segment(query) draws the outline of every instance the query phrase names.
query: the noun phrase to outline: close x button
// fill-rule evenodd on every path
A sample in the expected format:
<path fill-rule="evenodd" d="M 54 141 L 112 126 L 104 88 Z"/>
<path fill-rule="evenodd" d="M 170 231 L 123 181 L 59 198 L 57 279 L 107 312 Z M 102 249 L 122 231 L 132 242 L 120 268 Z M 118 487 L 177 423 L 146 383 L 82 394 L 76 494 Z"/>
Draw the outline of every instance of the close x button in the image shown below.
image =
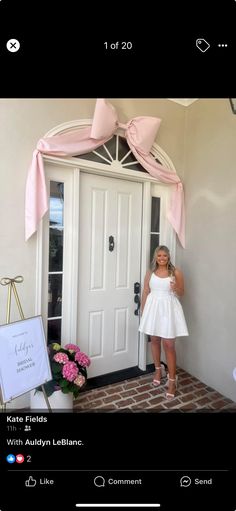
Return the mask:
<path fill-rule="evenodd" d="M 20 49 L 20 42 L 16 39 L 9 39 L 7 42 L 6 46 L 8 51 L 11 52 L 15 53 L 16 52 Z"/>

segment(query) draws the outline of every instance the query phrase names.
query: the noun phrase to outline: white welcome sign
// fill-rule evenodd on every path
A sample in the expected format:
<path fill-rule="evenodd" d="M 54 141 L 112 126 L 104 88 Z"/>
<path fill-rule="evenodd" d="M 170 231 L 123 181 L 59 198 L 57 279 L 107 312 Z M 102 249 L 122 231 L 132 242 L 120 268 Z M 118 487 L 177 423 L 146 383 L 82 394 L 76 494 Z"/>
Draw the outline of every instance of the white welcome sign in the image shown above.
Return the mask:
<path fill-rule="evenodd" d="M 53 379 L 52 378 L 50 363 L 48 355 L 46 341 L 43 327 L 42 316 L 38 316 L 0 326 L 0 384 L 3 404 Z"/>

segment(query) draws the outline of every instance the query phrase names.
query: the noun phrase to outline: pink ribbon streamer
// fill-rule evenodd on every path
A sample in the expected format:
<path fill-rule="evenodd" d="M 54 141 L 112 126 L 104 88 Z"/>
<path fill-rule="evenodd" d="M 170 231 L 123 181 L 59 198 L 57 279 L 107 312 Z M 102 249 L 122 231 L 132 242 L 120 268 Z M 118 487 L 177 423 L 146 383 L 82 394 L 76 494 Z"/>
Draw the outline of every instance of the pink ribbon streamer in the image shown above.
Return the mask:
<path fill-rule="evenodd" d="M 174 186 L 168 218 L 177 234 L 181 244 L 185 247 L 185 233 L 184 196 L 182 183 L 176 173 L 158 163 L 150 153 L 154 141 L 161 122 L 159 118 L 149 117 L 137 117 L 124 124 L 119 122 L 115 108 L 103 99 L 98 99 L 96 103 L 92 126 L 61 135 L 40 139 L 37 145 L 28 174 L 26 186 L 25 225 L 26 241 L 37 229 L 38 224 L 48 209 L 48 203 L 42 154 L 60 157 L 81 155 L 94 150 L 108 141 L 114 134 L 118 128 L 123 128 L 128 145 L 139 163 L 155 178 L 160 181 Z"/>

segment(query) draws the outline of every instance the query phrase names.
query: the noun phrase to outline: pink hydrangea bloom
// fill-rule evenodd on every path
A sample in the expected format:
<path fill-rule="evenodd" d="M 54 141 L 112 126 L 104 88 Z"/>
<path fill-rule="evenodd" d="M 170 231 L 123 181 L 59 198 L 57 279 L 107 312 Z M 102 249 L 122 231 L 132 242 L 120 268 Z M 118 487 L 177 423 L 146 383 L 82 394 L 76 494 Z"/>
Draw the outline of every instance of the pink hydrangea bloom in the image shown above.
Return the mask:
<path fill-rule="evenodd" d="M 77 352 L 75 355 L 75 359 L 78 363 L 80 365 L 83 367 L 87 367 L 89 366 L 91 362 L 89 357 L 84 353 L 82 352 Z"/>
<path fill-rule="evenodd" d="M 71 353 L 74 352 L 79 352 L 80 350 L 80 348 L 76 345 L 72 343 L 69 343 L 65 345 L 64 348 L 65 349 L 71 352 Z"/>
<path fill-rule="evenodd" d="M 68 356 L 66 355 L 68 354 L 62 353 L 57 353 L 53 356 L 53 360 L 57 362 L 62 364 L 66 364 L 69 360 Z"/>
<path fill-rule="evenodd" d="M 81 387 L 84 385 L 85 381 L 85 378 L 80 372 L 74 381 L 74 384 L 80 387 Z"/>
<path fill-rule="evenodd" d="M 71 382 L 74 381 L 78 374 L 78 369 L 77 365 L 73 362 L 69 361 L 71 362 L 67 362 L 63 367 L 62 373 L 64 378 L 69 381 Z"/>

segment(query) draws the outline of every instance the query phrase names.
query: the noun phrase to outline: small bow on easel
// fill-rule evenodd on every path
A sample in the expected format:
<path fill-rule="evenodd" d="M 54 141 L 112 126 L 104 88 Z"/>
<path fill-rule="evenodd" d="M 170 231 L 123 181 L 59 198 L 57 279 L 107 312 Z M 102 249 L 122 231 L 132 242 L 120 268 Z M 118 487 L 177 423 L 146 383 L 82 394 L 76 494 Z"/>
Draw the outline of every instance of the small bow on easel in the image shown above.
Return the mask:
<path fill-rule="evenodd" d="M 10 317 L 11 303 L 12 289 L 14 294 L 16 302 L 20 315 L 21 319 L 24 319 L 24 315 L 23 312 L 15 284 L 18 283 L 22 283 L 24 280 L 22 276 L 17 276 L 13 278 L 5 277 L 4 277 L 0 280 L 0 284 L 3 286 L 9 286 L 8 289 L 7 309 L 6 324 L 10 323 Z"/>

